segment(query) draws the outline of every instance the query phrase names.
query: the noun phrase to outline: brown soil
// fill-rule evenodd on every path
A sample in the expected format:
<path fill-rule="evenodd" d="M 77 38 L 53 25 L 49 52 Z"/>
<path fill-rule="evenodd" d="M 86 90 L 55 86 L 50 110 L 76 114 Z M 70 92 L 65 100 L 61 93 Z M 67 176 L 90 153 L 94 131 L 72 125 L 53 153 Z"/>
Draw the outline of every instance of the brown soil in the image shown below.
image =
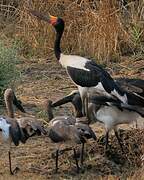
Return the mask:
<path fill-rule="evenodd" d="M 1 155 L 0 156 L 0 179 L 31 179 L 29 180 L 38 179 L 36 180 L 45 179 L 91 179 L 89 178 L 98 179 L 126 179 L 127 177 L 131 178 L 136 172 L 142 169 L 144 158 L 143 159 L 144 149 L 144 130 L 132 128 L 134 126 L 124 126 L 125 131 L 120 131 L 123 140 L 125 153 L 122 153 L 116 138 L 112 133 L 110 140 L 110 149 L 106 154 L 104 150 L 104 130 L 101 125 L 93 124 L 92 126 L 96 133 L 98 140 L 96 141 L 91 141 L 87 143 L 85 153 L 84 169 L 78 175 L 76 172 L 76 168 L 73 157 L 73 152 L 69 151 L 59 157 L 59 170 L 58 174 L 55 174 L 55 160 L 52 155 L 55 151 L 56 145 L 51 142 L 48 137 L 40 136 L 29 139 L 26 144 L 22 144 L 18 147 L 12 146 L 12 164 L 13 168 L 17 165 L 21 170 L 14 176 L 9 175 L 9 169 L 7 148 L 6 145 L 1 145 L 0 148 Z M 56 61 L 39 59 L 37 60 L 25 60 L 21 62 L 20 66 L 23 70 L 23 75 L 22 80 L 18 85 L 16 93 L 22 101 L 27 112 L 40 118 L 41 118 L 45 126 L 47 126 L 46 120 L 46 116 L 44 112 L 44 101 L 47 99 L 56 100 L 70 92 L 75 88 L 67 76 L 64 69 L 61 68 Z M 127 75 L 131 71 L 125 68 L 129 66 L 125 63 L 118 65 L 112 69 L 113 75 L 118 75 L 119 70 L 123 73 L 121 76 Z M 72 106 L 69 103 L 61 108 L 57 108 L 55 112 L 56 115 L 69 114 L 73 114 Z M 137 67 L 130 76 L 134 77 L 139 76 L 143 77 L 142 71 L 138 72 L 138 68 L 142 67 L 143 61 L 141 66 Z M 80 148 L 81 147 L 77 146 L 78 156 Z M 61 149 L 65 149 L 65 145 L 62 145 Z M 143 177 L 139 174 L 139 179 L 142 179 Z M 16 116 L 20 116 L 18 112 Z"/>

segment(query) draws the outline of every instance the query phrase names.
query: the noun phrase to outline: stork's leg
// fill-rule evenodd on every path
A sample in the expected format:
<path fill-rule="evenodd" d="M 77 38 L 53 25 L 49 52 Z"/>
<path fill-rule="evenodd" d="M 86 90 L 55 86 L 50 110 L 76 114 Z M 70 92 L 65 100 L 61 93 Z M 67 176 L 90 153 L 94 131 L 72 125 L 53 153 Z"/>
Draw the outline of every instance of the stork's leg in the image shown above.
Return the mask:
<path fill-rule="evenodd" d="M 58 162 L 59 150 L 57 148 L 56 153 L 56 162 L 55 166 L 56 164 L 55 170 L 56 174 L 58 170 Z"/>
<path fill-rule="evenodd" d="M 10 151 L 8 152 L 9 156 L 9 166 L 11 175 L 14 175 L 13 170 L 12 172 L 11 161 L 11 152 Z"/>
<path fill-rule="evenodd" d="M 84 143 L 82 143 L 81 153 L 80 156 L 81 166 L 83 166 L 83 163 L 84 159 L 83 161 L 84 153 Z"/>
<path fill-rule="evenodd" d="M 122 140 L 121 139 L 119 136 L 117 129 L 114 129 L 115 135 L 117 139 L 123 153 L 124 153 Z"/>
<path fill-rule="evenodd" d="M 86 113 L 85 110 L 85 99 L 86 98 L 82 97 L 82 113 L 84 117 Z"/>
<path fill-rule="evenodd" d="M 75 148 L 73 149 L 74 153 L 74 156 L 77 168 L 77 173 L 79 173 L 79 167 L 77 157 Z"/>
<path fill-rule="evenodd" d="M 109 139 L 109 131 L 106 132 L 106 136 L 105 139 L 106 137 L 105 146 L 105 150 L 108 150 L 109 141 L 108 137 Z"/>
<path fill-rule="evenodd" d="M 18 173 L 16 172 L 20 169 L 17 167 L 12 171 L 11 162 L 11 151 L 9 149 L 8 153 L 9 155 L 9 166 L 11 175 L 14 175 L 16 173 Z"/>
<path fill-rule="evenodd" d="M 89 125 L 91 123 L 92 119 L 92 106 L 90 109 L 89 106 L 90 108 L 89 103 L 89 92 L 87 92 L 87 96 L 85 98 L 85 109 L 86 117 Z M 94 119 L 94 118 L 93 117 L 93 119 Z"/>
<path fill-rule="evenodd" d="M 78 86 L 78 88 L 80 95 L 82 103 L 82 113 L 84 117 L 86 115 L 85 112 L 86 114 L 85 109 L 85 99 L 87 95 L 87 89 L 84 87 Z"/>
<path fill-rule="evenodd" d="M 89 116 L 88 105 L 88 96 L 86 96 L 85 99 L 85 106 L 84 104 L 85 108 L 85 113 L 87 120 L 90 120 Z"/>
<path fill-rule="evenodd" d="M 87 94 L 84 98 L 83 96 L 82 103 L 82 111 L 84 117 L 85 115 L 90 124 L 90 118 L 88 108 L 89 97 L 87 92 Z"/>

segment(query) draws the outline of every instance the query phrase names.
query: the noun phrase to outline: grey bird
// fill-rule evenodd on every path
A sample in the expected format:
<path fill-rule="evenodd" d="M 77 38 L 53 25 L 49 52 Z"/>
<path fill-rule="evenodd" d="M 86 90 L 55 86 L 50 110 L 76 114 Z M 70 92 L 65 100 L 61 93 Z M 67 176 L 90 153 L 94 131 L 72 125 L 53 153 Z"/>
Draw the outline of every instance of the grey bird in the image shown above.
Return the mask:
<path fill-rule="evenodd" d="M 2 134 L 2 140 L 7 143 L 9 148 L 8 152 L 9 156 L 9 164 L 10 172 L 12 175 L 18 171 L 16 170 L 20 169 L 17 167 L 13 170 L 12 171 L 11 162 L 11 145 L 12 141 L 16 146 L 18 146 L 20 142 L 25 143 L 28 138 L 36 134 L 44 133 L 45 134 L 46 132 L 41 125 L 40 125 L 36 122 L 30 122 L 28 119 L 24 120 L 25 119 L 19 120 L 21 119 L 17 120 L 14 116 L 14 111 L 13 104 L 16 105 L 16 106 L 20 111 L 25 112 L 25 111 L 21 103 L 17 99 L 15 95 L 13 90 L 9 88 L 10 89 L 6 89 L 4 93 L 4 98 L 8 115 L 9 116 L 0 116 L 0 130 Z"/>
<path fill-rule="evenodd" d="M 54 117 L 53 114 L 51 106 L 50 107 L 51 101 L 48 101 L 47 104 L 49 106 L 48 111 L 48 117 L 50 117 L 49 128 L 49 136 L 53 142 L 57 143 L 61 143 L 60 144 L 64 142 L 64 143 L 75 144 L 82 144 L 81 155 L 81 165 L 83 165 L 83 164 L 84 144 L 86 143 L 88 139 L 92 138 L 95 140 L 96 140 L 96 136 L 94 132 L 89 125 L 88 125 L 86 120 L 81 118 L 77 118 L 70 116 L 58 116 Z M 57 148 L 56 155 L 56 171 L 58 167 L 57 165 L 58 161 L 58 154 L 59 148 Z M 79 167 L 77 165 L 77 171 Z"/>

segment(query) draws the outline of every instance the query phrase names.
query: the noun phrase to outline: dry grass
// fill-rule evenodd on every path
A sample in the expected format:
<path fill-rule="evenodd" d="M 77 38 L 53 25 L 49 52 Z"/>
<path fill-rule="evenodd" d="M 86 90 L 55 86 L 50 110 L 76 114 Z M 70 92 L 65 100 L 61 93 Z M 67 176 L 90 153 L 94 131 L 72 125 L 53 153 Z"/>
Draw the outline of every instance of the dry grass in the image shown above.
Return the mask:
<path fill-rule="evenodd" d="M 123 32 L 123 28 L 119 21 L 119 17 L 117 15 L 117 9 L 114 4 L 109 1 L 104 0 L 101 4 L 96 3 L 97 7 L 93 9 L 91 4 L 87 1 L 80 1 L 82 2 L 74 1 L 54 1 L 49 3 L 42 1 L 34 1 L 33 8 L 46 13 L 50 12 L 52 14 L 63 17 L 66 23 L 66 27 L 64 36 L 63 41 L 63 49 L 68 53 L 73 53 L 91 57 L 96 57 L 99 59 L 108 59 L 112 54 L 117 53 L 118 42 L 118 38 L 121 34 L 125 37 L 125 32 Z M 54 33 L 52 33 L 53 29 L 45 23 L 37 21 L 36 19 L 27 14 L 27 12 L 21 15 L 21 22 L 24 27 L 24 37 L 32 43 L 32 46 L 39 49 L 41 52 L 41 46 L 45 52 L 51 51 L 53 47 Z M 24 2 L 23 9 L 27 6 Z M 19 32 L 20 36 L 21 36 L 21 31 Z"/>
<path fill-rule="evenodd" d="M 143 52 L 142 43 L 144 36 L 143 27 L 143 16 L 144 10 L 143 5 L 143 0 L 138 1 L 140 2 L 132 1 L 128 1 L 126 7 L 122 6 L 119 1 L 115 0 L 92 1 L 63 0 L 65 1 L 56 0 L 50 1 L 38 0 L 32 0 L 32 8 L 38 10 L 44 14 L 50 13 L 53 15 L 62 17 L 66 21 L 66 26 L 64 36 L 62 42 L 62 46 L 65 52 L 69 53 L 82 55 L 99 59 L 101 63 L 107 63 L 113 57 L 117 59 L 121 53 L 125 54 L 132 53 L 136 53 L 137 48 Z M 46 23 L 39 21 L 35 18 L 28 14 L 27 9 L 29 5 L 27 1 L 21 1 L 20 5 L 12 10 L 13 6 L 8 4 L 7 6 L 1 4 L 1 8 L 5 7 L 6 15 L 11 17 L 12 11 L 14 17 L 18 17 L 17 20 L 17 24 L 15 27 L 15 37 L 18 39 L 22 39 L 24 43 L 23 48 L 24 54 L 30 53 L 31 55 L 34 54 L 40 56 L 45 56 L 53 51 L 53 47 L 54 35 L 52 27 Z M 34 51 L 29 51 L 30 47 L 34 48 Z"/>

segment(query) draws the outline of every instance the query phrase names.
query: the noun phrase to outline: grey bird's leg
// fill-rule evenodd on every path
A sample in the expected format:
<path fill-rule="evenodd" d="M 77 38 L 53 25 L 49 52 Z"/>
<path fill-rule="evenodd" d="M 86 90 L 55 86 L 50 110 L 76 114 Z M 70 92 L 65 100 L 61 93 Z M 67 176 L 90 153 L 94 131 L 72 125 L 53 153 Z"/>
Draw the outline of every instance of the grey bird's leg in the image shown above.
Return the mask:
<path fill-rule="evenodd" d="M 10 150 L 8 151 L 9 157 L 9 164 L 10 174 L 13 175 L 16 173 L 18 173 L 16 172 L 20 169 L 17 167 L 12 171 L 11 162 L 11 154 Z"/>
<path fill-rule="evenodd" d="M 74 158 L 76 163 L 77 169 L 77 173 L 79 173 L 79 167 L 77 158 L 76 153 L 75 147 L 73 150 L 74 154 Z"/>
<path fill-rule="evenodd" d="M 83 164 L 84 158 L 83 160 L 84 154 L 84 143 L 82 143 L 81 153 L 80 156 L 81 166 L 83 166 Z"/>
<path fill-rule="evenodd" d="M 121 138 L 119 136 L 117 129 L 114 129 L 115 135 L 117 139 L 121 149 L 124 154 L 122 139 L 121 141 Z"/>
<path fill-rule="evenodd" d="M 58 170 L 58 162 L 59 150 L 57 148 L 56 153 L 56 164 L 55 171 L 57 174 Z"/>
<path fill-rule="evenodd" d="M 108 150 L 109 140 L 109 131 L 107 131 L 106 133 L 105 140 L 106 138 L 105 145 L 105 150 L 107 151 Z"/>
<path fill-rule="evenodd" d="M 9 156 L 9 167 L 11 175 L 14 175 L 13 170 L 12 172 L 11 161 L 11 152 L 10 151 L 8 152 Z"/>

